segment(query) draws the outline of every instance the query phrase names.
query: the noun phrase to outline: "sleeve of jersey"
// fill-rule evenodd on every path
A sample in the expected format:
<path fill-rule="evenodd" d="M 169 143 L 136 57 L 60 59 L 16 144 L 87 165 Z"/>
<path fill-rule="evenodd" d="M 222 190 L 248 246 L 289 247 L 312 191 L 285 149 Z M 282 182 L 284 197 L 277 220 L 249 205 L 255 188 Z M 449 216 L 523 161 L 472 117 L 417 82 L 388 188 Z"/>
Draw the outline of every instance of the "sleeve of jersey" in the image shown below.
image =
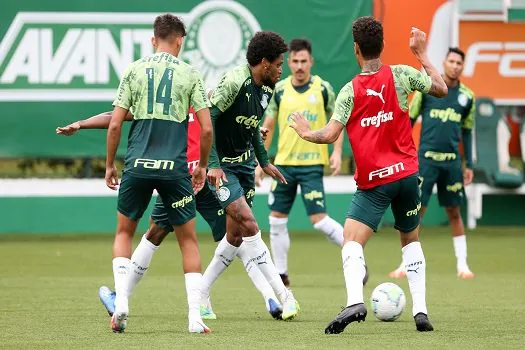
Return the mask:
<path fill-rule="evenodd" d="M 193 71 L 194 79 L 194 84 L 192 90 L 190 100 L 190 105 L 194 106 L 194 110 L 197 112 L 205 108 L 209 108 L 211 106 L 208 98 L 206 92 L 205 85 L 203 81 L 202 76 L 198 71 Z"/>
<path fill-rule="evenodd" d="M 235 77 L 232 72 L 225 74 L 214 91 L 211 99 L 211 103 L 223 112 L 230 107 L 233 103 L 240 89 L 241 85 L 236 81 Z"/>
<path fill-rule="evenodd" d="M 331 116 L 333 114 L 334 110 L 336 97 L 335 98 L 335 93 L 331 84 L 325 81 L 324 80 L 322 84 L 323 86 L 323 97 L 325 97 L 326 98 L 325 103 L 325 111 L 327 116 Z"/>
<path fill-rule="evenodd" d="M 403 86 L 408 94 L 414 91 L 418 91 L 424 93 L 428 93 L 432 85 L 431 77 L 410 66 L 404 65 L 397 65 L 394 70 L 394 75 L 401 79 Z"/>
<path fill-rule="evenodd" d="M 222 112 L 221 112 L 219 108 L 214 105 L 211 108 L 210 112 L 212 124 L 213 132 L 212 148 L 211 146 L 208 162 L 209 163 L 208 167 L 211 169 L 215 169 L 220 168 L 220 162 L 218 154 L 216 147 L 216 136 L 215 127 L 217 120 L 220 116 Z"/>
<path fill-rule="evenodd" d="M 127 110 L 129 110 L 132 104 L 132 99 L 131 88 L 130 84 L 133 76 L 132 71 L 132 66 L 130 65 L 125 71 L 118 88 L 116 98 L 113 103 L 113 106 L 117 106 Z"/>
<path fill-rule="evenodd" d="M 331 120 L 335 120 L 345 125 L 347 124 L 353 109 L 354 103 L 354 92 L 352 82 L 350 82 L 344 86 L 339 93 L 335 102 L 334 111 L 332 115 Z"/>
<path fill-rule="evenodd" d="M 471 107 L 469 113 L 462 123 L 462 128 L 465 129 L 470 129 L 470 130 L 474 128 L 475 120 L 476 108 L 475 97 L 472 98 Z"/>
<path fill-rule="evenodd" d="M 253 144 L 255 154 L 260 166 L 263 168 L 269 165 L 269 159 L 261 136 L 260 129 L 261 128 L 257 128 L 254 133 L 252 137 L 252 146 Z"/>
<path fill-rule="evenodd" d="M 411 101 L 409 108 L 409 115 L 412 120 L 416 120 L 421 113 L 421 111 L 423 95 L 420 91 L 416 91 Z"/>

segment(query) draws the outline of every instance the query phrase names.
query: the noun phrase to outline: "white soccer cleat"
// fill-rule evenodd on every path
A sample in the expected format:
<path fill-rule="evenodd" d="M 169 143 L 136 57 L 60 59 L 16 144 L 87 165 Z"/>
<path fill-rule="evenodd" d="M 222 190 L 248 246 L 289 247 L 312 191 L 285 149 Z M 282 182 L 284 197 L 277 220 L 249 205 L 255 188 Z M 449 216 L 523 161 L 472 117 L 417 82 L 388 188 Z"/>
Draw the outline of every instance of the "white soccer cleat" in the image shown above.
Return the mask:
<path fill-rule="evenodd" d="M 127 326 L 127 320 L 129 312 L 128 299 L 123 297 L 119 297 L 121 298 L 116 298 L 115 303 L 115 310 L 111 319 L 110 325 L 113 332 L 118 333 L 123 333 Z"/>
<path fill-rule="evenodd" d="M 203 319 L 191 319 L 190 321 L 189 319 L 189 324 L 188 329 L 190 333 L 211 333 L 211 332 L 210 328 L 206 326 L 202 320 Z"/>
<path fill-rule="evenodd" d="M 291 320 L 295 318 L 299 312 L 300 310 L 300 306 L 296 299 L 295 299 L 291 290 L 288 290 L 286 294 L 287 294 L 285 298 L 282 303 L 282 314 L 281 316 L 284 321 Z"/>
<path fill-rule="evenodd" d="M 475 275 L 467 266 L 466 268 L 460 269 L 458 269 L 457 276 L 462 279 L 472 279 L 476 276 Z"/>

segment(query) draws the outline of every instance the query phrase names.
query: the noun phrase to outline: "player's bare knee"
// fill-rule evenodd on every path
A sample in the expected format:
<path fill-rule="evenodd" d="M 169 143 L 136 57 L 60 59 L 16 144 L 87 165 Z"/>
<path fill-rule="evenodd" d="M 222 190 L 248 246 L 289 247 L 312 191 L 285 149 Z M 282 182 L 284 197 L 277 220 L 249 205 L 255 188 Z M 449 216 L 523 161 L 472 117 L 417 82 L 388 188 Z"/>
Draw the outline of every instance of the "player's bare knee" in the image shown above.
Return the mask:
<path fill-rule="evenodd" d="M 461 220 L 461 217 L 460 208 L 456 206 L 457 207 L 447 207 L 446 210 L 447 215 L 450 221 L 457 221 Z"/>
<path fill-rule="evenodd" d="M 146 239 L 156 246 L 160 245 L 164 239 L 169 233 L 168 231 L 153 223 L 152 223 L 149 228 L 146 234 Z"/>
<path fill-rule="evenodd" d="M 242 232 L 238 230 L 233 230 L 227 232 L 226 238 L 229 244 L 234 245 L 232 246 L 239 247 L 242 243 Z"/>
<path fill-rule="evenodd" d="M 322 220 L 327 216 L 326 213 L 320 213 L 316 214 L 313 214 L 309 216 L 310 221 L 313 226 Z"/>

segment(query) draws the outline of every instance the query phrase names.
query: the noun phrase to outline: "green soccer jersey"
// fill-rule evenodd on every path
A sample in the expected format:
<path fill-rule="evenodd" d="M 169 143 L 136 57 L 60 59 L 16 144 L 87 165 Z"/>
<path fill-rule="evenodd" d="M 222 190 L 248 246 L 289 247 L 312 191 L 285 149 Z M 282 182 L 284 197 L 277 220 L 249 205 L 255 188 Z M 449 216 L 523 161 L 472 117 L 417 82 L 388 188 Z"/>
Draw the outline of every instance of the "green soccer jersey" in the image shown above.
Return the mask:
<path fill-rule="evenodd" d="M 437 98 L 427 94 L 417 93 L 415 94 L 411 103 L 409 113 L 411 118 L 416 119 L 420 114 L 422 117 L 422 126 L 419 150 L 419 156 L 439 161 L 443 161 L 459 159 L 459 145 L 462 135 L 462 130 L 464 136 L 466 131 L 469 136 L 474 125 L 475 115 L 475 101 L 474 92 L 461 83 L 453 87 L 448 87 L 448 95 L 442 98 Z"/>
<path fill-rule="evenodd" d="M 209 163 L 210 168 L 227 167 L 241 163 L 253 163 L 256 154 L 261 166 L 266 166 L 268 162 L 265 150 L 259 132 L 259 123 L 272 96 L 273 90 L 267 86 L 257 86 L 254 82 L 248 65 L 243 65 L 231 70 L 223 76 L 211 98 L 212 108 L 212 119 L 214 123 L 214 146 L 212 150 Z"/>
<path fill-rule="evenodd" d="M 168 53 L 160 52 L 133 62 L 126 70 L 121 81 L 116 98 L 113 105 L 129 110 L 133 113 L 134 117 L 128 137 L 128 147 L 125 159 L 124 171 L 139 177 L 149 177 L 175 179 L 181 177 L 188 176 L 188 171 L 186 151 L 187 147 L 188 111 L 190 104 L 197 111 L 210 106 L 205 90 L 201 74 L 194 68 Z"/>

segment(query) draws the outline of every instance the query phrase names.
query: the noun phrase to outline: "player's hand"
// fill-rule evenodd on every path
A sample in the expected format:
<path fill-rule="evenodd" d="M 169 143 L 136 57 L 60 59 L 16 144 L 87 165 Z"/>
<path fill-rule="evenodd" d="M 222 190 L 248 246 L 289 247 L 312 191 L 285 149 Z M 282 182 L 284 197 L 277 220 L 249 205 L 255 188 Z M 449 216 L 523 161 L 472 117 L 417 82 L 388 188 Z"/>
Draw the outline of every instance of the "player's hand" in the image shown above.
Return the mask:
<path fill-rule="evenodd" d="M 214 186 L 215 186 L 217 191 L 218 191 L 222 183 L 222 181 L 227 182 L 229 182 L 228 181 L 224 172 L 221 168 L 211 168 L 213 169 L 209 169 L 207 176 L 209 182 Z"/>
<path fill-rule="evenodd" d="M 275 179 L 284 184 L 287 184 L 287 182 L 285 178 L 279 170 L 272 164 L 268 164 L 266 167 L 262 168 L 263 172 Z"/>
<path fill-rule="evenodd" d="M 255 172 L 255 183 L 257 187 L 260 187 L 264 178 L 265 174 L 263 170 L 260 166 L 257 166 Z"/>
<path fill-rule="evenodd" d="M 56 133 L 60 135 L 70 136 L 75 134 L 80 128 L 80 122 L 78 121 L 76 122 L 75 122 L 63 127 L 57 127 L 56 129 Z"/>
<path fill-rule="evenodd" d="M 427 46 L 426 33 L 417 28 L 413 27 L 412 26 L 410 37 L 409 45 L 412 52 L 418 59 L 423 56 L 426 55 Z"/>
<path fill-rule="evenodd" d="M 269 129 L 267 128 L 261 127 L 260 129 L 261 137 L 263 141 L 266 141 L 267 135 L 269 131 Z"/>
<path fill-rule="evenodd" d="M 467 186 L 472 183 L 474 177 L 474 173 L 472 169 L 468 168 L 465 168 L 463 172 L 464 185 Z"/>
<path fill-rule="evenodd" d="M 342 165 L 342 157 L 340 153 L 334 151 L 330 157 L 330 167 L 332 171 L 332 176 L 335 176 L 340 174 Z"/>
<path fill-rule="evenodd" d="M 202 166 L 197 166 L 194 170 L 192 176 L 192 186 L 195 194 L 197 194 L 204 187 L 206 180 L 206 168 L 200 167 Z"/>
<path fill-rule="evenodd" d="M 304 137 L 307 133 L 311 131 L 310 125 L 308 121 L 299 113 L 297 112 L 293 112 L 290 117 L 293 122 L 289 126 L 294 129 L 301 138 L 305 138 Z"/>
<path fill-rule="evenodd" d="M 119 182 L 118 178 L 118 174 L 116 166 L 114 164 L 111 166 L 106 168 L 105 178 L 106 184 L 109 188 L 113 190 L 117 190 Z"/>

